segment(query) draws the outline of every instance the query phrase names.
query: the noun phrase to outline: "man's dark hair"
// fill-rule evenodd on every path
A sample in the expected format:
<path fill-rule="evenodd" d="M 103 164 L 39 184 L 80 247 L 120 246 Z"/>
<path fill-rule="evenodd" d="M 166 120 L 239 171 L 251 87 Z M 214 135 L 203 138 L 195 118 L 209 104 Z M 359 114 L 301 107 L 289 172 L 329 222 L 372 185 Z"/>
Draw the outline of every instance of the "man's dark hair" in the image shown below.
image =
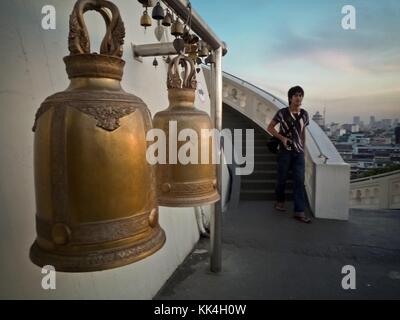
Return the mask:
<path fill-rule="evenodd" d="M 297 86 L 290 88 L 288 92 L 288 97 L 289 105 L 290 105 L 292 97 L 298 93 L 300 93 L 304 98 L 304 91 L 300 86 Z"/>

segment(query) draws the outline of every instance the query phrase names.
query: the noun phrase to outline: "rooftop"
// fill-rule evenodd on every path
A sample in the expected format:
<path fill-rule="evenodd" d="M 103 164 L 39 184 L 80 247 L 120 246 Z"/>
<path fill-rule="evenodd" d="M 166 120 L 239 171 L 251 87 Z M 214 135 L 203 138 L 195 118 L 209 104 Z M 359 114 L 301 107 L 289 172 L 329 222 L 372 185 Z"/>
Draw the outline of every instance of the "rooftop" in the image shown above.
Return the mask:
<path fill-rule="evenodd" d="M 155 299 L 364 299 L 368 298 L 387 299 L 400 298 L 400 210 L 394 211 L 351 210 L 350 220 L 346 222 L 314 219 L 311 225 L 302 224 L 293 219 L 290 213 L 278 213 L 273 210 L 271 202 L 242 202 L 238 208 L 224 214 L 222 273 L 214 274 L 209 271 L 209 239 L 202 239 L 192 253 L 177 270 Z M 353 265 L 356 269 L 356 290 L 345 291 L 341 286 L 342 276 L 341 271 L 344 265 Z"/>

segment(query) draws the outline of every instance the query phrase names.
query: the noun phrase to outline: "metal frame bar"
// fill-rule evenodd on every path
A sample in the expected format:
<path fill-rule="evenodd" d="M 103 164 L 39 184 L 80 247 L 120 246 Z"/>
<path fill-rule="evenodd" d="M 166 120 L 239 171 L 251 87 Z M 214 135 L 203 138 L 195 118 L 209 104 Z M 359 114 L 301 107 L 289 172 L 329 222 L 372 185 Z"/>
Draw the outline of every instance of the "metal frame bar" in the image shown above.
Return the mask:
<path fill-rule="evenodd" d="M 214 51 L 215 59 L 215 64 L 212 68 L 211 77 L 213 78 L 211 92 L 211 115 L 215 128 L 221 132 L 222 128 L 222 58 L 227 52 L 226 44 L 218 38 L 212 30 L 196 12 L 192 8 L 191 28 L 202 40 L 209 44 Z M 213 272 L 220 272 L 222 268 L 222 199 L 214 205 L 214 213 L 211 220 L 211 247 L 210 270 Z M 189 15 L 188 4 L 188 0 L 161 0 L 168 6 L 185 22 Z M 217 166 L 217 187 L 220 195 L 222 195 L 222 178 L 223 150 L 218 146 L 220 162 Z"/>
<path fill-rule="evenodd" d="M 210 270 L 213 272 L 220 272 L 222 268 L 222 211 L 222 170 L 224 155 L 222 145 L 218 147 L 219 155 L 219 164 L 217 164 L 217 185 L 218 191 L 221 196 L 221 198 L 214 206 L 214 213 L 211 222 L 211 249 Z M 221 47 L 214 51 L 215 59 L 215 65 L 212 66 L 211 73 L 213 88 L 212 96 L 213 100 L 212 115 L 215 127 L 220 133 L 222 129 L 222 56 L 222 47 Z"/>
<path fill-rule="evenodd" d="M 167 42 L 163 43 L 158 43 L 139 45 L 132 44 L 132 49 L 134 57 L 134 58 L 140 60 L 142 56 L 143 57 L 165 56 L 177 54 L 176 50 L 174 47 L 172 42 Z"/>

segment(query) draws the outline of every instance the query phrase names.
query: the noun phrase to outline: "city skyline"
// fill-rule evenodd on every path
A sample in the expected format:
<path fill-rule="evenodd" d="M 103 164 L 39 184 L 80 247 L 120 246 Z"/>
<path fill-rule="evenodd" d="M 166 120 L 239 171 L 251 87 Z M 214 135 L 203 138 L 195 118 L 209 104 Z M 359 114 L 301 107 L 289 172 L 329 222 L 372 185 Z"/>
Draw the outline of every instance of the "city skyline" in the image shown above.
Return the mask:
<path fill-rule="evenodd" d="M 400 100 L 400 44 L 397 33 L 400 28 L 400 2 L 392 0 L 387 0 L 378 2 L 370 0 L 336 1 L 298 1 L 256 0 L 251 2 L 251 7 L 245 0 L 234 0 L 229 2 L 218 0 L 191 0 L 193 7 L 228 45 L 229 53 L 224 59 L 224 70 L 257 85 L 286 100 L 287 90 L 293 85 L 300 85 L 305 89 L 304 108 L 312 114 L 326 107 L 327 117 L 337 122 L 344 122 L 356 113 L 365 118 L 374 113 L 383 118 L 399 118 Z M 343 30 L 341 23 L 343 16 L 342 7 L 349 4 L 353 5 L 356 10 L 356 30 Z M 221 14 L 231 17 L 221 19 Z"/>
<path fill-rule="evenodd" d="M 393 122 L 396 120 L 400 120 L 400 116 L 395 117 L 397 118 L 393 118 L 381 117 L 376 115 L 370 114 L 372 115 L 364 116 L 354 115 L 347 119 L 341 122 L 337 121 L 333 121 L 327 116 L 325 120 L 326 125 L 327 124 L 333 123 L 348 124 L 356 124 L 353 120 L 354 117 L 360 117 L 360 122 L 364 123 L 364 125 L 369 125 L 370 123 L 370 118 L 371 116 L 375 118 L 375 122 L 379 122 L 380 121 L 389 119 Z M 310 114 L 312 118 L 317 112 L 321 115 L 323 116 L 323 112 L 320 110 L 316 110 L 316 112 Z"/>

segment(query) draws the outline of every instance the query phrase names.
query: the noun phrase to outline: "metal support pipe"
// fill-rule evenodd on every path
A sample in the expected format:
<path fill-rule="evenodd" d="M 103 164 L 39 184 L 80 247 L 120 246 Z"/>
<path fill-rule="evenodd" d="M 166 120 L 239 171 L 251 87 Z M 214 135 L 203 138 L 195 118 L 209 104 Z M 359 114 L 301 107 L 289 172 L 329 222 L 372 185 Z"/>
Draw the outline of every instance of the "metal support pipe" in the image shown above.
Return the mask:
<path fill-rule="evenodd" d="M 214 121 L 215 127 L 220 133 L 222 129 L 222 55 L 223 47 L 221 47 L 214 51 L 215 59 L 215 65 L 211 67 L 212 87 L 213 87 L 212 98 L 212 117 Z M 213 272 L 220 272 L 222 267 L 222 197 L 214 206 L 214 210 L 211 222 L 211 253 L 210 270 Z M 224 157 L 222 145 L 218 145 L 219 164 L 217 166 L 217 186 L 219 194 L 222 196 L 222 169 Z"/>
<path fill-rule="evenodd" d="M 227 51 L 226 44 L 217 37 L 217 36 L 198 14 L 192 9 L 192 17 L 191 28 L 198 36 L 212 47 L 212 49 L 216 50 L 221 47 L 225 55 Z M 187 6 L 189 2 L 186 0 L 163 0 L 164 3 L 176 12 L 177 15 L 180 16 L 183 21 L 187 20 L 189 13 Z"/>
<path fill-rule="evenodd" d="M 166 43 L 157 43 L 140 45 L 136 45 L 132 44 L 132 48 L 133 54 L 135 58 L 144 57 L 162 56 L 175 55 L 177 54 L 176 50 L 174 47 L 172 42 L 168 42 Z"/>

